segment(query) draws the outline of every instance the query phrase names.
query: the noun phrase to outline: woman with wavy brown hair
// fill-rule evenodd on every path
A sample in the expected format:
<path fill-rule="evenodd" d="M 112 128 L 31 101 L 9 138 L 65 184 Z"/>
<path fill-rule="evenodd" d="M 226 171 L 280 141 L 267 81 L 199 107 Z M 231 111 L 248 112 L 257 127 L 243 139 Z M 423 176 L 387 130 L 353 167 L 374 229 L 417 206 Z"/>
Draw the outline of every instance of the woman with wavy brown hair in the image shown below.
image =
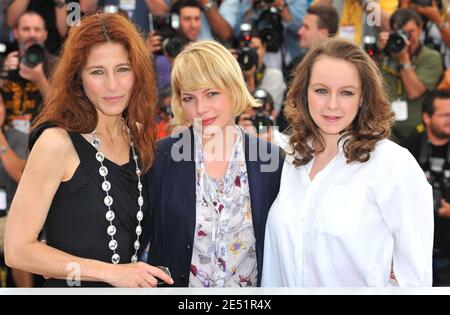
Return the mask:
<path fill-rule="evenodd" d="M 352 43 L 339 39 L 330 39 L 312 49 L 298 67 L 288 97 L 286 113 L 291 126 L 290 148 L 283 169 L 280 192 L 270 211 L 266 231 L 262 285 L 268 287 L 316 287 L 320 286 L 337 287 L 385 286 L 393 283 L 389 272 L 394 271 L 396 283 L 400 286 L 431 286 L 432 271 L 433 221 L 433 205 L 431 188 L 419 166 L 408 151 L 387 139 L 393 122 L 393 115 L 385 93 L 382 79 L 376 65 L 362 49 Z"/>
<path fill-rule="evenodd" d="M 149 214 L 145 185 L 144 174 L 150 167 L 154 158 L 155 134 L 153 107 L 156 101 L 155 92 L 155 79 L 149 56 L 143 41 L 133 25 L 125 18 L 116 14 L 96 14 L 83 19 L 80 26 L 72 28 L 50 82 L 51 94 L 35 123 L 30 142 L 30 154 L 9 214 L 5 239 L 5 255 L 7 264 L 16 268 L 43 275 L 49 279 L 45 286 L 99 286 L 144 287 L 156 286 L 158 278 L 170 284 L 173 280 L 160 269 L 137 261 L 143 248 L 140 243 L 147 230 L 141 223 Z M 39 241 L 38 236 L 43 228 L 46 236 L 46 244 Z"/>

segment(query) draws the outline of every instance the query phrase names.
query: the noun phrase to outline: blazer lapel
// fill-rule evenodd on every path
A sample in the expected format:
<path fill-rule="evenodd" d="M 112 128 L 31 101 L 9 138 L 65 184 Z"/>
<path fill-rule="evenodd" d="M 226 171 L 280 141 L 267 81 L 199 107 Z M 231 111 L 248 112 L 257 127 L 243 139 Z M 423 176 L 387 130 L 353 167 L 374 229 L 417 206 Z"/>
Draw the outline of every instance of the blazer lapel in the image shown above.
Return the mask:
<path fill-rule="evenodd" d="M 261 226 L 262 214 L 261 212 L 263 208 L 263 191 L 264 183 L 260 180 L 263 178 L 260 174 L 260 164 L 254 153 L 258 151 L 258 145 L 256 139 L 249 136 L 247 133 L 243 132 L 244 136 L 244 146 L 248 178 L 252 211 L 252 216 L 255 235 L 258 242 L 261 231 L 257 228 Z M 250 152 L 254 152 L 251 155 Z"/>
<path fill-rule="evenodd" d="M 185 220 L 188 228 L 189 238 L 192 244 L 194 238 L 196 217 L 196 182 L 194 150 L 194 139 L 192 127 L 180 134 L 180 139 L 186 137 L 185 139 L 174 144 L 174 146 L 180 145 L 182 147 L 176 151 L 183 152 L 183 149 L 189 148 L 191 151 L 190 157 L 184 158 L 180 161 L 176 161 L 174 162 L 178 176 L 177 179 L 182 198 Z M 182 142 L 185 145 L 181 145 Z"/>

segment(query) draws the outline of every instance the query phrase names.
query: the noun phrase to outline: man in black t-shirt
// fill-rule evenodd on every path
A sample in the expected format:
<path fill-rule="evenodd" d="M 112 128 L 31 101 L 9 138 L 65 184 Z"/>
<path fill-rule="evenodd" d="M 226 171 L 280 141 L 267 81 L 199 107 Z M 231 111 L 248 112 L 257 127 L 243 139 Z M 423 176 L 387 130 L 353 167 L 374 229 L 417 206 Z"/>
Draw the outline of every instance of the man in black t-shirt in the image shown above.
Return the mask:
<path fill-rule="evenodd" d="M 433 187 L 433 192 L 435 215 L 435 226 L 433 260 L 433 286 L 450 286 L 450 141 L 450 90 L 444 90 L 442 91 L 434 91 L 427 95 L 423 102 L 422 113 L 424 128 L 422 132 L 414 132 L 403 145 L 410 150 L 424 171 L 430 183 Z"/>

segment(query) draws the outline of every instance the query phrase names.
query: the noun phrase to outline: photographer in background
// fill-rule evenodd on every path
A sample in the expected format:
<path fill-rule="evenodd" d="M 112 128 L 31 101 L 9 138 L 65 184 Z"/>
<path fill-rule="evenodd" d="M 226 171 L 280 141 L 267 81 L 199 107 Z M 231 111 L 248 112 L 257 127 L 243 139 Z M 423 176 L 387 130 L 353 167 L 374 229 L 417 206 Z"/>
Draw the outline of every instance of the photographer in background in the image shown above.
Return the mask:
<path fill-rule="evenodd" d="M 436 86 L 442 74 L 442 66 L 441 57 L 439 53 L 425 46 L 420 43 L 420 37 L 422 32 L 423 22 L 418 13 L 411 9 L 399 9 L 390 17 L 390 27 L 394 31 L 390 34 L 386 32 L 381 32 L 379 38 L 379 48 L 381 52 L 377 57 L 386 79 L 388 88 L 389 96 L 392 103 L 392 108 L 396 115 L 396 122 L 393 132 L 398 141 L 402 141 L 412 133 L 421 122 L 421 106 L 424 96 L 427 91 L 432 91 Z"/>
<path fill-rule="evenodd" d="M 150 52 L 155 55 L 155 66 L 158 79 L 158 88 L 160 91 L 170 87 L 170 74 L 173 62 L 175 58 L 180 52 L 183 47 L 189 43 L 197 41 L 202 30 L 201 11 L 202 7 L 197 0 L 178 0 L 171 9 L 171 14 L 164 17 L 153 17 L 155 29 L 149 35 L 146 41 L 147 46 Z"/>
<path fill-rule="evenodd" d="M 259 33 L 268 33 L 264 40 L 268 46 L 275 46 L 276 49 L 268 49 L 264 62 L 269 67 L 281 70 L 301 53 L 299 45 L 297 32 L 300 26 L 308 6 L 308 0 L 224 0 L 221 5 L 221 11 L 231 23 L 234 29 L 234 34 L 237 38 L 241 32 L 240 26 L 245 23 L 249 23 L 255 25 Z M 282 25 L 282 29 L 278 30 L 278 19 Z M 278 38 L 282 40 L 279 44 L 275 44 Z"/>
<path fill-rule="evenodd" d="M 416 132 L 408 139 L 403 144 L 414 156 L 424 171 L 430 183 L 433 187 L 433 192 L 435 216 L 435 229 L 433 259 L 433 286 L 450 286 L 450 170 L 450 90 L 435 90 L 425 97 L 422 109 L 422 116 L 425 129 L 421 132 Z"/>
<path fill-rule="evenodd" d="M 246 112 L 245 112 L 237 118 L 237 124 L 241 127 L 248 133 L 256 137 L 258 137 L 266 141 L 271 142 L 273 139 L 273 135 L 274 115 L 275 115 L 274 108 L 274 104 L 272 96 L 266 90 L 260 89 L 256 89 L 253 95 L 257 102 L 258 106 L 252 107 L 247 108 Z"/>
<path fill-rule="evenodd" d="M 450 66 L 450 30 L 448 20 L 448 1 L 434 0 L 400 0 L 400 8 L 411 8 L 421 15 L 424 20 L 423 34 L 421 40 L 424 44 L 424 45 L 434 49 L 440 52 L 446 69 Z"/>
<path fill-rule="evenodd" d="M 165 16 L 153 17 L 153 30 L 149 35 L 147 39 L 147 46 L 152 53 L 157 53 L 163 50 L 164 41 L 170 37 L 177 37 L 184 44 L 191 42 L 197 41 L 201 32 L 202 27 L 201 18 L 201 4 L 196 0 L 180 0 L 175 3 L 171 10 L 170 14 Z"/>
<path fill-rule="evenodd" d="M 267 49 L 267 43 L 263 41 L 262 35 L 255 31 L 251 31 L 250 47 L 256 50 L 257 58 L 256 64 L 252 66 L 250 70 L 243 69 L 244 71 L 244 77 L 250 92 L 254 93 L 256 89 L 266 90 L 271 95 L 272 103 L 275 107 L 275 111 L 278 113 L 281 109 L 287 87 L 285 83 L 283 74 L 279 69 L 267 67 L 264 62 Z M 238 55 L 238 61 L 244 58 L 239 58 L 239 52 Z"/>
<path fill-rule="evenodd" d="M 6 10 L 7 22 L 8 26 L 12 29 L 17 28 L 21 17 L 24 13 L 31 11 L 36 12 L 41 15 L 45 22 L 47 28 L 48 34 L 46 38 L 46 46 L 50 51 L 54 55 L 58 54 L 61 45 L 68 32 L 67 15 L 67 9 L 66 0 L 11 0 Z M 74 2 L 79 2 L 77 1 L 70 0 Z"/>
<path fill-rule="evenodd" d="M 51 66 L 56 59 L 44 48 L 44 44 L 47 37 L 47 32 L 44 19 L 37 13 L 33 12 L 26 12 L 19 18 L 17 26 L 13 29 L 13 34 L 19 50 L 8 53 L 3 64 L 3 68 L 1 72 L 6 75 L 2 84 L 7 112 L 6 120 L 7 124 L 11 124 L 20 131 L 28 133 L 31 122 L 37 114 L 40 106 L 47 93 L 48 85 L 47 77 Z"/>

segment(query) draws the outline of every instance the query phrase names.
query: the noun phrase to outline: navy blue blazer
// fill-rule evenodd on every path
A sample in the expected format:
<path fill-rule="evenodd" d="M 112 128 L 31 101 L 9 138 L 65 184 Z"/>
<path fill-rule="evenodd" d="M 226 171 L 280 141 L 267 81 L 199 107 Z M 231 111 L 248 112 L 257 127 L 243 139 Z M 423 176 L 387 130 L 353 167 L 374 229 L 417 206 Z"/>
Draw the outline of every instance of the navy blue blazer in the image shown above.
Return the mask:
<path fill-rule="evenodd" d="M 192 127 L 174 137 L 164 139 L 157 144 L 156 159 L 148 175 L 149 202 L 151 211 L 151 215 L 146 222 L 146 228 L 149 232 L 148 238 L 150 243 L 148 263 L 155 266 L 165 266 L 170 268 L 175 287 L 187 287 L 189 283 L 196 219 L 196 182 L 194 151 L 194 139 Z M 253 222 L 256 240 L 256 249 L 258 273 L 258 286 L 260 286 L 263 261 L 265 226 L 269 210 L 279 191 L 281 172 L 284 160 L 280 148 L 277 146 L 258 139 L 244 133 L 245 154 L 252 209 Z M 263 170 L 272 162 L 270 171 Z M 180 161 L 180 153 L 185 157 Z M 261 154 L 254 154 L 258 152 L 264 152 Z"/>

